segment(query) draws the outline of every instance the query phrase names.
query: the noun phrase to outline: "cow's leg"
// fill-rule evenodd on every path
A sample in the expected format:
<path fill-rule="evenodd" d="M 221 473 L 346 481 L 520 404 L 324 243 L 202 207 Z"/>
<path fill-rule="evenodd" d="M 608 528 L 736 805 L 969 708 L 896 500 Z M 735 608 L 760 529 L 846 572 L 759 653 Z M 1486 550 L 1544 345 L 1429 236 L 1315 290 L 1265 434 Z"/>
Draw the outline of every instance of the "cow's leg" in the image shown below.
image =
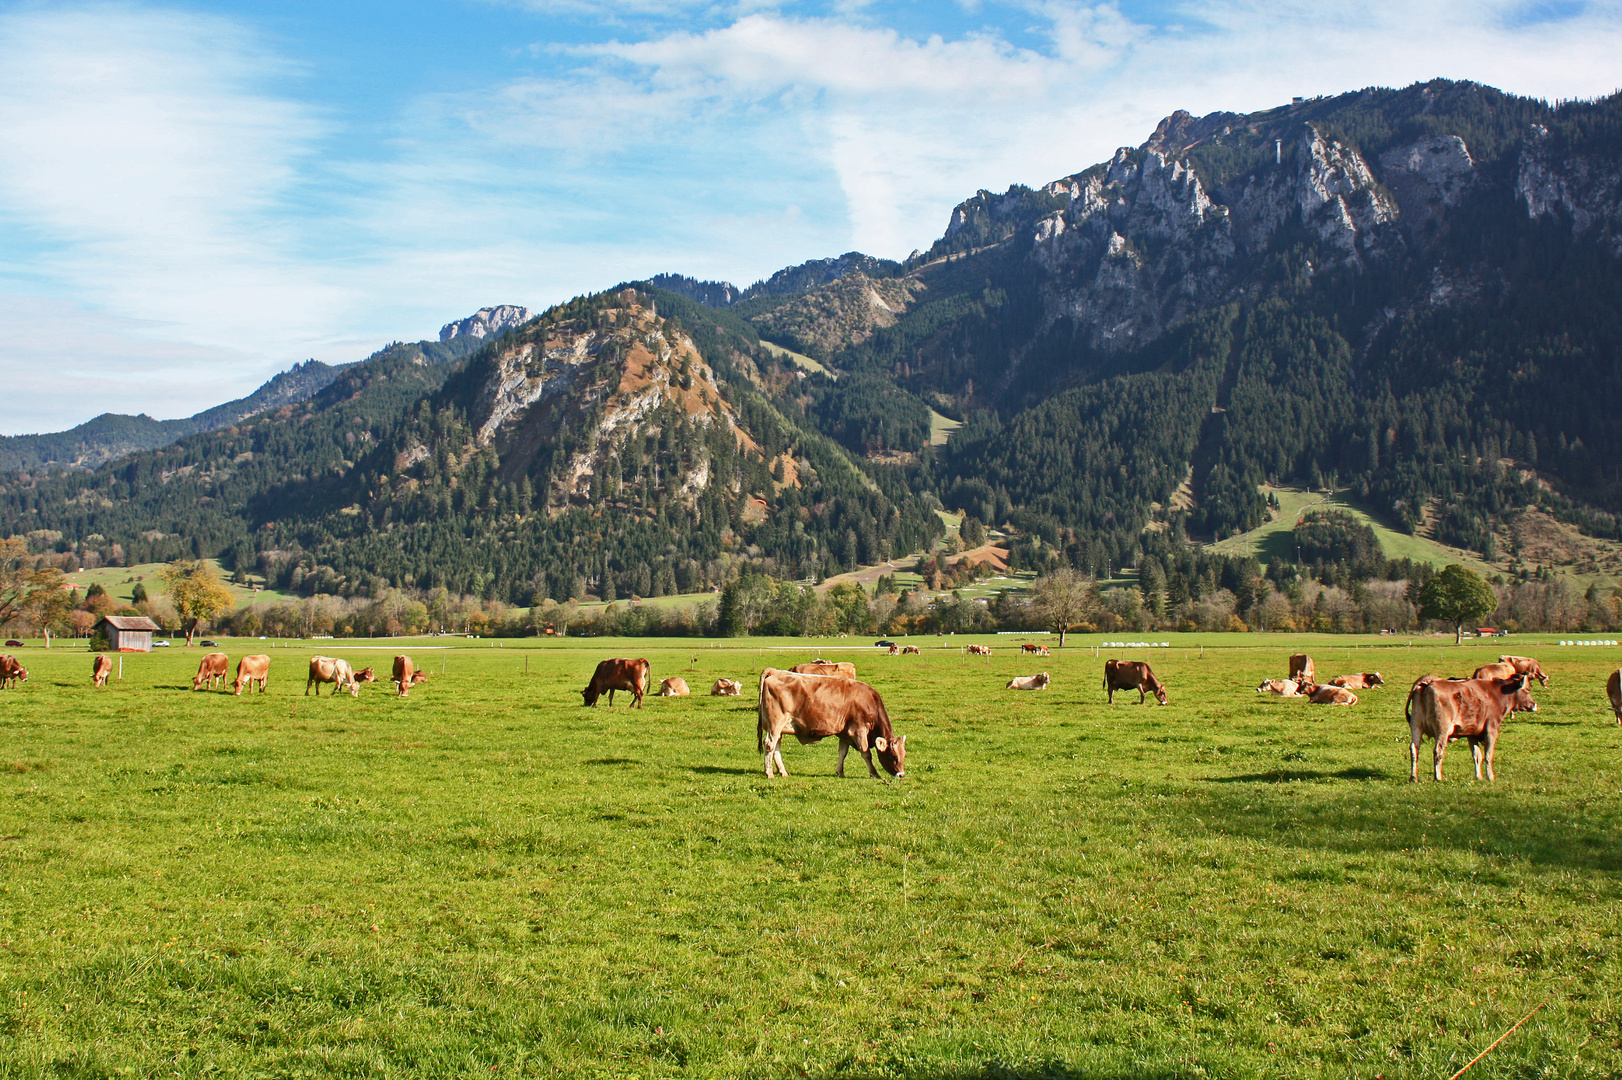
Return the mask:
<path fill-rule="evenodd" d="M 1470 740 L 1470 746 L 1476 781 L 1482 780 L 1482 766 L 1484 754 L 1483 744 L 1477 740 Z"/>
<path fill-rule="evenodd" d="M 1496 743 L 1497 732 L 1489 729 L 1485 737 L 1484 756 L 1488 782 L 1495 782 L 1495 776 L 1493 766 Z"/>
<path fill-rule="evenodd" d="M 1443 763 L 1450 732 L 1442 732 L 1437 735 L 1434 753 L 1434 772 L 1435 780 L 1439 782 L 1443 781 Z"/>
<path fill-rule="evenodd" d="M 851 744 L 845 737 L 841 736 L 839 743 L 838 759 L 836 769 L 836 777 L 844 778 L 844 765 L 846 756 L 850 748 Z"/>

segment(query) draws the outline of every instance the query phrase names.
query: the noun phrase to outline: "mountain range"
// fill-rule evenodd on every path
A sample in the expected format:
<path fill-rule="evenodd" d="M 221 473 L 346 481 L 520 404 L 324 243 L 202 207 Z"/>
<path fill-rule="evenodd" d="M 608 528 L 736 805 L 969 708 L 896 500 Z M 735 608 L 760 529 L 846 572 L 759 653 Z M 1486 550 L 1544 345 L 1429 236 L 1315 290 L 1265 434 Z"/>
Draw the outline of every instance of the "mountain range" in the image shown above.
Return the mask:
<path fill-rule="evenodd" d="M 1130 565 L 1145 549 L 1234 535 L 1265 520 L 1265 482 L 1334 486 L 1398 524 L 1512 564 L 1514 519 L 1533 507 L 1593 537 L 1618 538 L 1622 455 L 1610 416 L 1622 402 L 1622 98 L 1552 105 L 1469 83 L 1435 81 L 1398 90 L 1370 89 L 1249 114 L 1170 115 L 1141 145 L 1043 187 L 978 192 L 955 208 L 939 241 L 899 263 L 855 253 L 787 268 L 747 288 L 671 274 L 618 286 L 535 315 L 521 309 L 486 309 L 445 341 L 391 346 L 357 365 L 294 369 L 287 385 L 191 418 L 141 447 L 76 431 L 0 449 L 11 472 L 0 476 L 0 532 L 123 547 L 132 560 L 215 553 L 304 591 L 360 592 L 386 585 L 448 588 L 526 603 L 539 596 L 658 594 L 720 583 L 743 567 L 803 578 L 909 553 L 939 535 L 941 506 L 1010 529 L 1019 562 Z M 931 445 L 932 413 L 963 421 L 947 445 Z"/>

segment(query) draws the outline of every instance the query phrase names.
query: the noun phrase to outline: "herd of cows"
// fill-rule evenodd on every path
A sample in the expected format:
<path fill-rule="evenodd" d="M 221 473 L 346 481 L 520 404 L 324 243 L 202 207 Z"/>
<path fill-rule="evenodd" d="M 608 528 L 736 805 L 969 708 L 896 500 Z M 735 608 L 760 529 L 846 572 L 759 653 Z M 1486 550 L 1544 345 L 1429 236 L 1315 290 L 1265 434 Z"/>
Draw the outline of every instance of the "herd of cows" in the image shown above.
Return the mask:
<path fill-rule="evenodd" d="M 786 669 L 766 668 L 759 677 L 757 748 L 763 757 L 766 776 L 787 775 L 779 747 L 789 733 L 804 745 L 837 736 L 840 747 L 836 775 L 843 776 L 845 757 L 853 747 L 862 755 L 873 778 L 880 777 L 872 756 L 894 778 L 905 776 L 906 737 L 895 734 L 880 694 L 857 677 L 854 663 L 817 660 Z M 1410 727 L 1410 780 L 1417 781 L 1420 746 L 1428 739 L 1434 741 L 1433 772 L 1440 782 L 1447 744 L 1461 739 L 1469 741 L 1477 779 L 1494 780 L 1494 751 L 1502 724 L 1511 713 L 1538 711 L 1527 686 L 1533 678 L 1546 688 L 1550 680 L 1535 658 L 1507 655 L 1464 678 L 1424 675 L 1412 683 L 1404 711 Z M 1312 657 L 1300 653 L 1290 657 L 1288 677 L 1265 680 L 1255 691 L 1349 707 L 1358 703 L 1356 692 L 1385 684 L 1378 671 L 1341 675 L 1318 685 Z M 640 709 L 649 684 L 649 660 L 617 658 L 600 661 L 582 694 L 585 706 L 595 706 L 605 693 L 611 706 L 615 691 L 629 692 Z M 1103 688 L 1111 705 L 1117 690 L 1138 691 L 1140 705 L 1151 695 L 1162 705 L 1169 703 L 1167 689 L 1145 661 L 1110 660 L 1104 664 Z M 358 698 L 358 684 L 377 681 L 372 667 L 356 672 L 347 660 L 317 655 L 310 658 L 305 694 L 329 684 Z M 251 654 L 238 660 L 233 691 L 266 690 L 271 657 Z M 202 656 L 192 689 L 225 685 L 230 658 L 221 651 Z M 407 655 L 395 656 L 390 679 L 401 698 L 428 678 Z M 28 672 L 12 655 L 0 655 L 0 690 L 28 680 Z M 1622 671 L 1611 672 L 1606 689 L 1613 713 L 1622 725 Z M 1010 679 L 1007 690 L 1042 690 L 1051 683 L 1047 672 Z M 114 667 L 108 654 L 93 657 L 93 685 L 104 687 Z M 692 693 L 683 678 L 664 678 L 657 695 L 679 698 Z M 740 696 L 742 683 L 721 677 L 710 688 L 713 696 Z M 1022 652 L 1050 656 L 1047 646 L 1024 645 Z M 990 646 L 968 645 L 968 654 L 990 656 Z M 917 653 L 917 646 L 905 646 L 900 652 Z"/>

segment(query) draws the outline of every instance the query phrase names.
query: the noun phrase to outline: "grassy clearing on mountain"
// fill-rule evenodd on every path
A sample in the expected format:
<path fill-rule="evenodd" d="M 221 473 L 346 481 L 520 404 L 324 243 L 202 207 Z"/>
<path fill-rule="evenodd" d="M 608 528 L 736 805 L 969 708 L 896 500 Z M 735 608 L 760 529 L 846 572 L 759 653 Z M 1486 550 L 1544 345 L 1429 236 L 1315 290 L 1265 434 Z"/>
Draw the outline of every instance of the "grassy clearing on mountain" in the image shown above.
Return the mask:
<path fill-rule="evenodd" d="M 146 563 L 127 566 L 107 566 L 68 573 L 65 578 L 83 593 L 91 584 L 100 583 L 113 599 L 125 604 L 131 603 L 134 586 L 138 582 L 142 583 L 151 597 L 167 593 L 159 574 L 167 564 L 163 563 Z M 279 590 L 262 588 L 258 591 L 231 583 L 229 572 L 222 570 L 219 559 L 206 559 L 207 563 L 220 575 L 239 607 L 252 603 L 269 604 L 289 599 L 291 594 Z"/>
<path fill-rule="evenodd" d="M 1514 638 L 1513 652 L 1537 652 L 1553 678 L 1537 714 L 1507 724 L 1494 785 L 1470 782 L 1467 750 L 1450 753 L 1447 783 L 1407 784 L 1403 689 L 1421 671 L 1465 672 L 1503 649 L 1372 638 L 1162 634 L 1175 648 L 1118 652 L 1086 636 L 1048 658 L 1022 658 L 1009 638 L 993 638 L 990 662 L 964 658 L 961 638 L 922 638 L 923 656 L 889 658 L 838 640 L 512 642 L 429 652 L 430 642 L 225 643 L 274 656 L 268 695 L 191 692 L 197 649 L 124 657 L 124 680 L 96 691 L 83 650 L 23 650 L 30 682 L 0 693 L 0 1074 L 851 1076 L 1447 1076 L 1542 1000 L 1551 1004 L 1474 1069 L 1472 1077 L 1615 1075 L 1622 1068 L 1621 739 L 1602 690 L 1622 648 L 1562 649 Z M 908 777 L 897 783 L 832 778 L 835 746 L 785 747 L 791 778 L 767 783 L 755 750 L 753 685 L 760 667 L 818 656 L 855 660 L 908 738 Z M 578 693 L 599 657 L 648 655 L 654 679 L 681 674 L 696 689 L 723 675 L 745 680 L 744 698 L 649 699 L 644 710 L 581 708 Z M 1257 696 L 1251 688 L 1305 647 L 1324 673 L 1380 669 L 1391 684 L 1348 710 Z M 302 696 L 304 660 L 318 650 L 384 669 L 394 649 L 408 649 L 431 676 L 404 701 L 380 683 L 334 699 Z M 1105 705 L 1098 672 L 1107 655 L 1145 656 L 1170 686 L 1170 706 Z M 1010 675 L 1050 671 L 1050 691 L 1002 691 Z"/>

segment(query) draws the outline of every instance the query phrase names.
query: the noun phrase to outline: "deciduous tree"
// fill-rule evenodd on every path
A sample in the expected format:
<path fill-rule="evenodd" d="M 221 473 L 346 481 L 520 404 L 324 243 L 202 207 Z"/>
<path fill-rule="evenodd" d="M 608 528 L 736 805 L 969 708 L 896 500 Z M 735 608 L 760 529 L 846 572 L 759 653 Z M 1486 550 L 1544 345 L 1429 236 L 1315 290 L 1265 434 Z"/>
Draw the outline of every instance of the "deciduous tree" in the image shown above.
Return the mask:
<path fill-rule="evenodd" d="M 1068 629 L 1082 621 L 1099 603 L 1095 584 L 1091 579 L 1068 567 L 1062 567 L 1043 576 L 1034 583 L 1031 590 L 1033 610 L 1051 630 L 1059 635 L 1059 645 L 1063 647 Z"/>
<path fill-rule="evenodd" d="M 234 605 L 233 597 L 216 572 L 205 561 L 181 559 L 170 562 L 160 573 L 185 633 L 188 646 L 192 645 L 200 625 L 230 611 Z"/>
<path fill-rule="evenodd" d="M 1439 619 L 1455 624 L 1457 644 L 1462 644 L 1462 630 L 1464 625 L 1490 614 L 1497 607 L 1497 598 L 1491 587 L 1477 575 L 1461 565 L 1452 564 L 1428 581 L 1421 589 L 1418 597 L 1421 617 Z"/>

